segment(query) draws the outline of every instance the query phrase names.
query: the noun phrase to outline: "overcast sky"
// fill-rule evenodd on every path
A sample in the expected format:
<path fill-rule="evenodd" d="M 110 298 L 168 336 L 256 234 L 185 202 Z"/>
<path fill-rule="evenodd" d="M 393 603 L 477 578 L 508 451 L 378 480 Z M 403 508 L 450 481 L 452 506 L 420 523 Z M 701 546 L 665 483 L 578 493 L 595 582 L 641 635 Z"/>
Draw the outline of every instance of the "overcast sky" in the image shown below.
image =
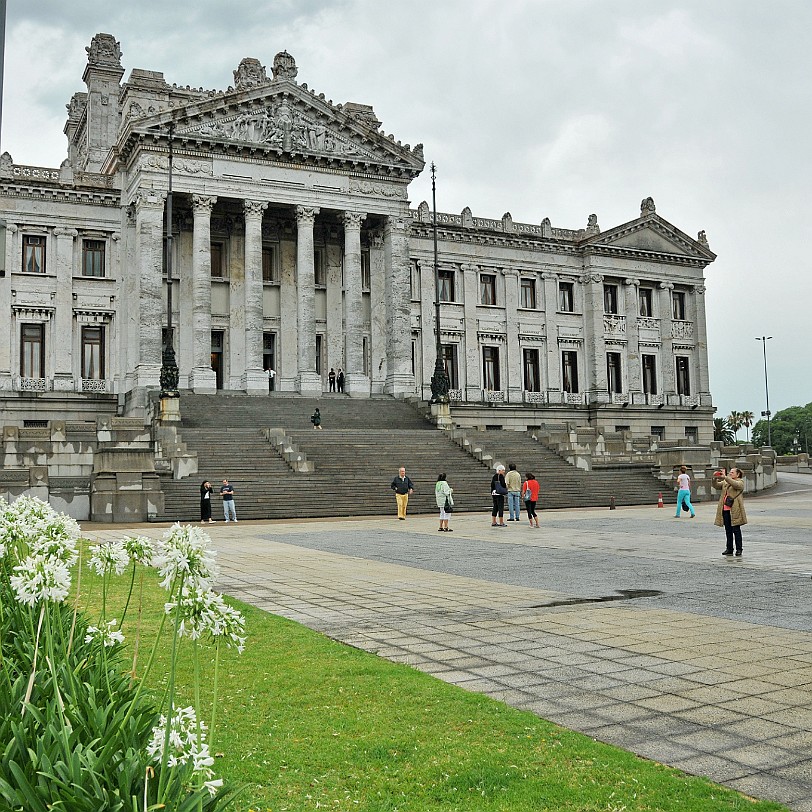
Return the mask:
<path fill-rule="evenodd" d="M 296 58 L 300 81 L 338 103 L 352 101 L 373 105 L 385 132 L 408 144 L 424 143 L 426 160 L 438 166 L 437 210 L 458 213 L 468 204 L 476 216 L 499 218 L 508 210 L 515 221 L 538 223 L 547 215 L 556 227 L 581 228 L 594 211 L 603 230 L 638 217 L 641 198 L 653 196 L 659 214 L 693 237 L 703 228 L 718 259 L 706 269 L 711 388 L 720 416 L 734 409 L 760 413 L 765 407 L 763 347 L 754 337 L 767 335 L 771 411 L 812 401 L 810 349 L 805 328 L 812 296 L 808 240 L 812 178 L 808 154 L 812 85 L 812 5 L 802 0 L 689 0 L 492 0 L 253 0 L 113 3 L 100 0 L 8 0 L 2 145 L 17 163 L 57 167 L 66 156 L 65 105 L 82 84 L 87 46 L 96 32 L 112 33 L 121 43 L 126 78 L 133 67 L 163 71 L 168 83 L 226 89 L 241 58 L 255 56 L 270 69 L 275 53 L 285 49 Z M 432 198 L 428 170 L 410 186 L 412 206 Z"/>

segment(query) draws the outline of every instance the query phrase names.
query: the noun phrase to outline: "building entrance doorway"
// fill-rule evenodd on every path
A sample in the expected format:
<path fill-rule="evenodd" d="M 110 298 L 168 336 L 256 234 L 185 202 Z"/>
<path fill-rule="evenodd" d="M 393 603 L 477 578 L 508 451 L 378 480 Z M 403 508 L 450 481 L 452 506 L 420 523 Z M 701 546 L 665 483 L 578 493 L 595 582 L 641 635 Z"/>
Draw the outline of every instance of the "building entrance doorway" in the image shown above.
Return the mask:
<path fill-rule="evenodd" d="M 216 376 L 216 388 L 219 390 L 223 389 L 223 355 L 224 331 L 212 331 L 211 336 L 211 367 Z"/>

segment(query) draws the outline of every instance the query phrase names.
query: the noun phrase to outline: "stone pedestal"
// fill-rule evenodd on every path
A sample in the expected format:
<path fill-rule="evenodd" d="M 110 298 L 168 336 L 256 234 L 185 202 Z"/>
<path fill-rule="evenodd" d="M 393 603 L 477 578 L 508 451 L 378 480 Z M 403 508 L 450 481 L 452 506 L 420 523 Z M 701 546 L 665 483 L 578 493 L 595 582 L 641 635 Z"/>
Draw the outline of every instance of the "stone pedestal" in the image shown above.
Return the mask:
<path fill-rule="evenodd" d="M 435 403 L 431 405 L 431 411 L 434 421 L 439 429 L 446 430 L 450 430 L 453 424 L 450 411 L 450 405 L 447 403 Z"/>
<path fill-rule="evenodd" d="M 55 373 L 53 379 L 53 391 L 58 392 L 72 392 L 76 390 L 76 387 L 74 379 L 71 373 Z"/>
<path fill-rule="evenodd" d="M 246 393 L 262 394 L 267 395 L 269 390 L 268 374 L 261 369 L 247 369 L 243 375 L 241 381 L 241 387 Z M 320 378 L 319 380 L 319 389 L 320 387 Z"/>
<path fill-rule="evenodd" d="M 181 421 L 180 406 L 180 398 L 162 398 L 160 402 L 160 420 L 164 423 L 173 423 Z"/>
<path fill-rule="evenodd" d="M 210 366 L 205 367 L 196 367 L 191 370 L 189 377 L 189 385 L 195 394 L 213 394 L 217 392 L 216 383 L 216 373 L 212 370 Z"/>
<path fill-rule="evenodd" d="M 347 373 L 345 377 L 345 392 L 352 397 L 369 397 L 371 392 L 371 382 L 368 376 L 361 374 Z"/>
<path fill-rule="evenodd" d="M 323 390 L 321 378 L 319 374 L 314 372 L 300 372 L 297 379 L 297 389 L 301 395 L 321 395 Z M 267 377 L 266 379 L 266 390 L 267 388 Z"/>

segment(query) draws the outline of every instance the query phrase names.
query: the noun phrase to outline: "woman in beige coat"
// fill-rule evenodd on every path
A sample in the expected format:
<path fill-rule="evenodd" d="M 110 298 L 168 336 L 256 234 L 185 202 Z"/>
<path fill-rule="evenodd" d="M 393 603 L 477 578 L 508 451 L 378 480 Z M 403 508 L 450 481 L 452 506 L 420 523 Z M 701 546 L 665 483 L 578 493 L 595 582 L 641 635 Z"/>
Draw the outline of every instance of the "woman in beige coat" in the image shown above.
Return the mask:
<path fill-rule="evenodd" d="M 740 469 L 733 467 L 728 474 L 724 468 L 714 474 L 713 487 L 721 491 L 716 513 L 715 526 L 725 527 L 726 537 L 726 549 L 722 552 L 724 556 L 734 555 L 734 540 L 735 542 L 735 556 L 742 556 L 742 541 L 741 528 L 747 521 L 743 498 L 744 488 L 744 483 Z"/>

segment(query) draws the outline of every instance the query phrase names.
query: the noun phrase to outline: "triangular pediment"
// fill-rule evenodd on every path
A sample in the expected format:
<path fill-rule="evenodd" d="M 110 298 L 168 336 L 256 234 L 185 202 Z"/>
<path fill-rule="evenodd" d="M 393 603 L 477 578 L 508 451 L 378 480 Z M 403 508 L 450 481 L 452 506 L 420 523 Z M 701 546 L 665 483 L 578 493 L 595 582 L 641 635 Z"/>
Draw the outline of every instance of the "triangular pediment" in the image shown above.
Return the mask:
<path fill-rule="evenodd" d="M 581 244 L 597 252 L 604 251 L 610 253 L 618 251 L 628 251 L 670 256 L 676 260 L 683 256 L 686 260 L 712 262 L 716 255 L 709 249 L 707 242 L 694 239 L 658 215 L 653 213 L 600 233 L 591 236 Z M 700 238 L 704 238 L 704 233 L 700 232 Z"/>
<path fill-rule="evenodd" d="M 223 150 L 233 154 L 242 151 L 255 156 L 285 156 L 305 163 L 361 165 L 370 170 L 377 167 L 409 177 L 415 177 L 423 169 L 422 146 L 403 145 L 377 130 L 376 122 L 357 114 L 358 105 L 335 105 L 292 81 L 271 81 L 248 90 L 231 91 L 132 120 L 130 132 L 165 137 L 171 123 L 175 139 L 187 145 L 205 145 L 209 152 Z"/>

